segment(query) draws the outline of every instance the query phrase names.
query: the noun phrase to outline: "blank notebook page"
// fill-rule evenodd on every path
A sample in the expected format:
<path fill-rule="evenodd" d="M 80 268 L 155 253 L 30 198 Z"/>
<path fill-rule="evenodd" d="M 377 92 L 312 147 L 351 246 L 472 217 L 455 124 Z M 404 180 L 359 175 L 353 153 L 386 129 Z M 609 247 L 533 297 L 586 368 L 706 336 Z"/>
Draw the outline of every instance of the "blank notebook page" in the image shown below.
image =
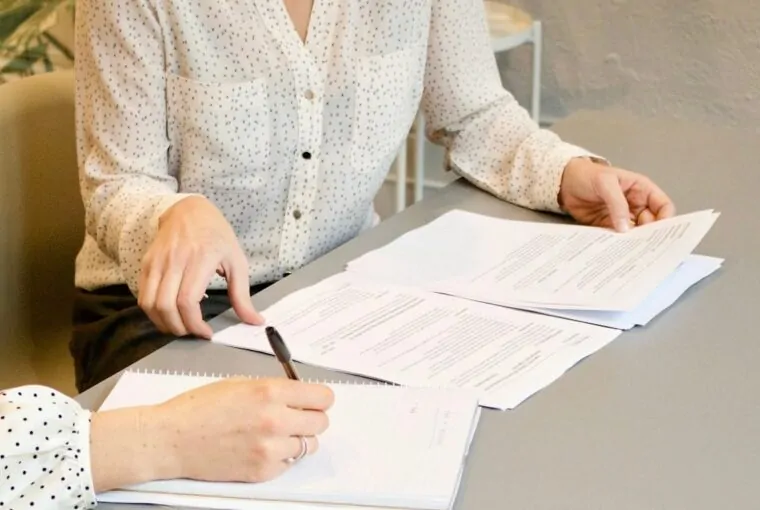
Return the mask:
<path fill-rule="evenodd" d="M 259 484 L 239 483 L 215 483 L 187 480 L 158 481 L 130 487 L 126 491 L 139 491 L 143 503 L 151 492 L 162 498 L 170 494 L 242 499 L 374 506 L 372 507 L 444 510 L 452 506 L 458 487 L 464 460 L 479 416 L 478 402 L 471 392 L 371 384 L 329 383 L 335 394 L 335 405 L 328 411 L 330 426 L 320 438 L 320 449 L 298 463 L 277 479 Z M 125 372 L 100 410 L 163 402 L 185 391 L 215 381 L 217 377 Z M 125 491 L 119 491 L 100 499 L 115 502 L 114 496 Z"/>

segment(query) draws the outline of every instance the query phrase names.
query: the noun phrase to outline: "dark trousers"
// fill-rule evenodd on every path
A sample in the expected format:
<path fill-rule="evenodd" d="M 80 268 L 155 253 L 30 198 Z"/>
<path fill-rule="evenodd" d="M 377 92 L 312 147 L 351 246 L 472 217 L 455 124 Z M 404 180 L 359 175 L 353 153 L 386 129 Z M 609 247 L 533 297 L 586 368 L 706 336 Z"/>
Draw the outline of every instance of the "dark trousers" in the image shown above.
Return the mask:
<path fill-rule="evenodd" d="M 176 337 L 160 332 L 141 309 L 126 285 L 118 285 L 91 291 L 76 289 L 73 314 L 73 334 L 69 349 L 74 359 L 77 388 L 81 393 L 176 339 Z M 226 290 L 208 290 L 209 297 L 201 302 L 201 309 L 204 320 L 208 321 L 230 308 L 230 302 Z M 267 283 L 251 287 L 251 295 L 255 294 L 271 284 Z"/>

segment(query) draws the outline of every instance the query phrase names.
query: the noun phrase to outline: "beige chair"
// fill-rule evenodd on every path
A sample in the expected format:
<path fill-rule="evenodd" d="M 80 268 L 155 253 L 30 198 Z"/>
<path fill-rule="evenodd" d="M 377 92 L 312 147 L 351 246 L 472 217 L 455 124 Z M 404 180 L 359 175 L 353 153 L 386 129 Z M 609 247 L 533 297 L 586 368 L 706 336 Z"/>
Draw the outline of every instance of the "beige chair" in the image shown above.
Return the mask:
<path fill-rule="evenodd" d="M 75 143 L 74 114 L 74 77 L 72 71 L 58 71 L 17 80 L 0 86 L 0 247 L 0 387 L 33 382 L 50 385 L 70 394 L 74 392 L 73 365 L 68 350 L 73 284 L 73 263 L 84 236 L 83 208 L 78 184 Z"/>

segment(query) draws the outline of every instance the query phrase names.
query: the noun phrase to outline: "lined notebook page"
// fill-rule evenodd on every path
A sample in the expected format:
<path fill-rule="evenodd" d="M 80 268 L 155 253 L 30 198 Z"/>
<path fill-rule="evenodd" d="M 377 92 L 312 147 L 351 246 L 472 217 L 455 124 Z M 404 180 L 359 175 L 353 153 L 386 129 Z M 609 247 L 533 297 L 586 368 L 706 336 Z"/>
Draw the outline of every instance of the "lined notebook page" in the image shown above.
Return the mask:
<path fill-rule="evenodd" d="M 387 385 L 328 383 L 335 393 L 335 404 L 329 411 L 330 427 L 320 438 L 320 449 L 294 466 L 278 479 L 258 484 L 232 483 L 213 483 L 185 480 L 158 481 L 103 495 L 101 501 L 132 502 L 139 492 L 138 500 L 145 503 L 166 504 L 166 496 L 183 495 L 244 500 L 288 501 L 292 503 L 322 503 L 397 508 L 443 510 L 451 507 L 458 488 L 463 464 L 479 415 L 478 403 L 472 393 L 428 388 L 410 388 Z M 101 410 L 162 402 L 182 392 L 215 381 L 219 377 L 126 372 L 102 406 Z M 222 503 L 215 508 L 240 508 Z"/>

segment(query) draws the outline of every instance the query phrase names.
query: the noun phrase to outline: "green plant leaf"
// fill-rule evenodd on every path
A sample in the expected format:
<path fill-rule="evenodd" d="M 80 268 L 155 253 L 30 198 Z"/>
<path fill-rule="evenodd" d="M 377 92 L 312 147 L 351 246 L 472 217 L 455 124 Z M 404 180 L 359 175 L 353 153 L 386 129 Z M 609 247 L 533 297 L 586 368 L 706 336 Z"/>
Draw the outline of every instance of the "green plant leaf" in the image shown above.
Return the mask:
<path fill-rule="evenodd" d="M 38 7 L 34 5 L 23 5 L 13 9 L 9 9 L 4 12 L 0 9 L 0 45 L 2 45 L 7 39 L 13 35 L 20 25 L 21 25 L 37 11 Z"/>
<path fill-rule="evenodd" d="M 17 26 L 16 30 L 3 42 L 4 46 L 9 49 L 18 48 L 25 48 L 33 43 L 36 38 L 53 27 L 56 23 L 58 18 L 58 10 L 62 4 L 62 0 L 55 0 L 43 3 L 34 13 Z"/>
<path fill-rule="evenodd" d="M 0 71 L 0 73 L 26 74 L 30 73 L 34 65 L 42 60 L 46 57 L 47 49 L 47 44 L 39 44 L 39 45 L 29 48 L 7 63 Z"/>
<path fill-rule="evenodd" d="M 0 16 L 2 16 L 9 12 L 17 10 L 25 7 L 30 6 L 36 9 L 41 5 L 47 2 L 49 0 L 0 0 Z"/>
<path fill-rule="evenodd" d="M 75 0 L 0 0 L 0 65 L 5 64 L 0 73 L 29 74 L 33 73 L 35 64 L 42 63 L 45 70 L 53 70 L 53 65 L 49 49 L 54 48 L 70 61 L 74 59 L 73 52 L 48 32 L 58 21 L 58 13 L 63 9 L 74 9 Z"/>

